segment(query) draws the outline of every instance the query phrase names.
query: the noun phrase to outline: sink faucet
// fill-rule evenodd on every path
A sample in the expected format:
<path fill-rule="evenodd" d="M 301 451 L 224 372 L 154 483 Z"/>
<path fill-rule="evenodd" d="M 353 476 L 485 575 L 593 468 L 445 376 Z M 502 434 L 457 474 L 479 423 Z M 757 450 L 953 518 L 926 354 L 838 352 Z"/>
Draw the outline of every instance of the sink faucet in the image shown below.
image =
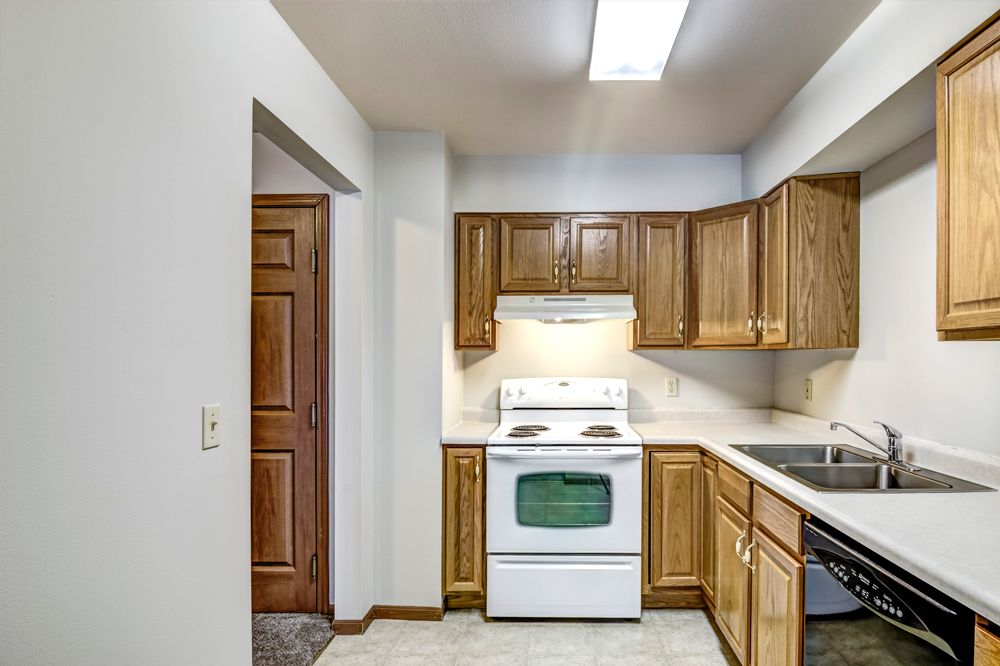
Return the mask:
<path fill-rule="evenodd" d="M 886 454 L 888 463 L 910 470 L 918 469 L 907 465 L 902 458 L 902 446 L 901 441 L 903 434 L 897 429 L 880 421 L 874 420 L 873 422 L 883 427 L 887 436 L 888 446 L 884 447 L 856 430 L 848 424 L 834 421 L 830 423 L 830 429 L 835 431 L 839 427 L 843 427 Z"/>

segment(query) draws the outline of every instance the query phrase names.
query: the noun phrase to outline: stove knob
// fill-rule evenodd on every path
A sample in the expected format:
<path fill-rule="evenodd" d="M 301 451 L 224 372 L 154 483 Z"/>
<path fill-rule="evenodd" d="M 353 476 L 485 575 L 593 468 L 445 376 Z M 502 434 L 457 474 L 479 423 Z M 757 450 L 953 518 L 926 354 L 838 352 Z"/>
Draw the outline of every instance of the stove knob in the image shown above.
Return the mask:
<path fill-rule="evenodd" d="M 523 397 L 526 393 L 526 392 L 523 388 L 518 388 L 518 397 Z"/>
<path fill-rule="evenodd" d="M 605 387 L 603 394 L 610 396 L 611 392 L 611 388 L 609 387 Z"/>
<path fill-rule="evenodd" d="M 622 397 L 624 394 L 624 392 L 622 388 L 619 388 L 616 394 L 618 397 Z"/>
<path fill-rule="evenodd" d="M 509 397 L 513 395 L 513 391 L 509 388 L 508 387 L 505 391 L 505 396 L 508 397 Z"/>

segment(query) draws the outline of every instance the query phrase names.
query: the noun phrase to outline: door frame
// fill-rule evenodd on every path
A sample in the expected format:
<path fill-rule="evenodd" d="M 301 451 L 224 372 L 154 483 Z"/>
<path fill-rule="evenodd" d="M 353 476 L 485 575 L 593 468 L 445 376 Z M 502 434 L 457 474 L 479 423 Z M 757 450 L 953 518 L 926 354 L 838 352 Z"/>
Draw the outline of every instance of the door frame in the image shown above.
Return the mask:
<path fill-rule="evenodd" d="M 330 549 L 329 490 L 330 431 L 329 424 L 329 238 L 329 217 L 330 195 L 325 194 L 252 194 L 252 207 L 313 208 L 315 217 L 315 244 L 317 259 L 315 294 L 316 346 L 316 388 L 317 402 L 316 453 L 316 506 L 317 562 L 318 568 L 316 613 L 331 614 L 329 553 Z"/>

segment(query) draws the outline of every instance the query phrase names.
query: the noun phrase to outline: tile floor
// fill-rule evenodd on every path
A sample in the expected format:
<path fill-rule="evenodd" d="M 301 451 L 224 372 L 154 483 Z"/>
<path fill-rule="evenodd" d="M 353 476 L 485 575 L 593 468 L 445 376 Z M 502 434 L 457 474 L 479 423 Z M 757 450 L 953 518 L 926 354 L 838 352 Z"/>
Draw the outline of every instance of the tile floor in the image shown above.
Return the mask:
<path fill-rule="evenodd" d="M 619 665 L 726 666 L 737 663 L 728 648 L 724 648 L 705 612 L 701 610 L 671 609 L 667 610 L 643 610 L 641 622 L 503 621 L 486 621 L 480 611 L 449 611 L 442 622 L 375 620 L 363 636 L 337 636 L 317 660 L 315 666 L 345 665 L 468 665 L 497 666 L 520 665 Z"/>

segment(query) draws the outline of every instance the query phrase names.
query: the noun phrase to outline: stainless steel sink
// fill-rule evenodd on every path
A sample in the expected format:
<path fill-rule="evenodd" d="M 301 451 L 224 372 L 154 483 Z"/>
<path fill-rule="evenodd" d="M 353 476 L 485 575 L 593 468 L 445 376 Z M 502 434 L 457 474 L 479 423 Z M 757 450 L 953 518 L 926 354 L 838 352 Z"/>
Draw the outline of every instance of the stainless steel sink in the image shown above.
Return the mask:
<path fill-rule="evenodd" d="M 877 455 L 854 447 L 843 445 L 735 445 L 734 448 L 762 462 L 784 474 L 820 492 L 955 492 L 992 491 L 995 489 L 925 469 L 907 469 L 888 463 Z"/>

